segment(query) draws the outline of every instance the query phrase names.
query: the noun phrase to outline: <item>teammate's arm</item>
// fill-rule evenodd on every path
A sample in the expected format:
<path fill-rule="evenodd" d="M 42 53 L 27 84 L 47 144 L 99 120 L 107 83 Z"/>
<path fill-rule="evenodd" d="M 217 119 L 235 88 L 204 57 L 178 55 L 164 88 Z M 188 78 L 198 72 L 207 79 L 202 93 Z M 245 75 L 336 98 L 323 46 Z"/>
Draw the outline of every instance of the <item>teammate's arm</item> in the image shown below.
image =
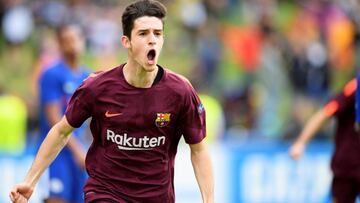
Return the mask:
<path fill-rule="evenodd" d="M 10 193 L 10 199 L 15 203 L 20 203 L 25 202 L 29 199 L 32 194 L 33 190 L 41 175 L 44 171 L 50 164 L 55 158 L 61 150 L 67 143 L 70 137 L 70 134 L 74 129 L 68 122 L 65 115 L 59 122 L 52 127 L 41 145 L 39 150 L 31 167 L 24 181 L 13 188 Z"/>
<path fill-rule="evenodd" d="M 72 153 L 77 163 L 80 167 L 85 168 L 85 152 L 83 151 L 81 146 L 75 136 L 70 136 L 70 139 L 67 145 Z M 50 126 L 54 126 L 61 118 L 61 111 L 58 103 L 54 102 L 53 102 L 46 104 L 45 111 L 46 115 L 49 122 Z"/>
<path fill-rule="evenodd" d="M 305 126 L 299 136 L 289 150 L 289 155 L 295 160 L 301 157 L 304 151 L 306 145 L 316 134 L 321 128 L 326 121 L 328 120 L 329 116 L 326 114 L 324 109 L 321 109 L 314 114 L 305 125 Z"/>
<path fill-rule="evenodd" d="M 191 159 L 195 175 L 201 192 L 202 198 L 204 203 L 213 203 L 214 201 L 214 184 L 212 166 L 210 156 L 205 143 L 204 140 L 197 144 L 190 144 L 191 154 Z"/>

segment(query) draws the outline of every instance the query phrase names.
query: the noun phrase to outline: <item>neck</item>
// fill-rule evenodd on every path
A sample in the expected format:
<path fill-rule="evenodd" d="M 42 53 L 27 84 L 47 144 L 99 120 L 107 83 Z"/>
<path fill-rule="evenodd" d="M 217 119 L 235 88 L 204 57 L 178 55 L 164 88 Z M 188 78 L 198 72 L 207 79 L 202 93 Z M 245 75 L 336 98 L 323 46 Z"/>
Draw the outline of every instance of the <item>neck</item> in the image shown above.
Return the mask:
<path fill-rule="evenodd" d="M 79 59 L 77 57 L 65 56 L 64 55 L 64 60 L 69 67 L 73 70 L 77 69 L 79 65 Z"/>
<path fill-rule="evenodd" d="M 151 71 L 146 71 L 143 67 L 136 63 L 131 63 L 129 60 L 125 65 L 123 71 L 125 79 L 129 84 L 135 87 L 140 88 L 150 88 L 152 85 L 158 71 L 158 67 L 156 65 L 155 68 Z"/>

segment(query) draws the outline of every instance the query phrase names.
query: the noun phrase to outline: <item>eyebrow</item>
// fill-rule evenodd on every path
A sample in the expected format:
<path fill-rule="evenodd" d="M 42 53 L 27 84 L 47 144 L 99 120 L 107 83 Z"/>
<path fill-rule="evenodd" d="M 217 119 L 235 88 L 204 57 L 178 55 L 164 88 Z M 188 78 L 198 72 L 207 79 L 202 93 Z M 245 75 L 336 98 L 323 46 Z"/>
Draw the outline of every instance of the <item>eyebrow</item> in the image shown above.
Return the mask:
<path fill-rule="evenodd" d="M 141 29 L 136 32 L 145 32 L 151 30 L 149 29 Z M 161 32 L 164 30 L 162 29 L 154 29 L 155 32 Z"/>

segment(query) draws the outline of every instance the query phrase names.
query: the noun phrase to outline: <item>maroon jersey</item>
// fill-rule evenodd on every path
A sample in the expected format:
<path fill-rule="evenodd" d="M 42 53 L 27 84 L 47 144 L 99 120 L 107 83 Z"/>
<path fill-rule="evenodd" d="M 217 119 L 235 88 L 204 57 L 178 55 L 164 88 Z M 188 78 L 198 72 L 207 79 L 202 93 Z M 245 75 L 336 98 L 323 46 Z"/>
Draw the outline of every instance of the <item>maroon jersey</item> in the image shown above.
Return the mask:
<path fill-rule="evenodd" d="M 334 175 L 347 176 L 360 176 L 360 139 L 359 135 L 355 130 L 354 126 L 355 122 L 355 93 L 357 84 L 355 78 L 347 84 L 342 92 L 334 97 L 332 100 L 330 100 L 324 108 L 325 113 L 329 116 L 333 116 L 336 118 L 337 124 L 335 139 L 335 148 L 334 153 L 332 159 L 331 167 L 333 171 Z"/>
<path fill-rule="evenodd" d="M 107 199 L 116 202 L 174 202 L 174 186 L 173 182 L 174 172 L 174 161 L 179 140 L 183 134 L 186 142 L 190 144 L 199 143 L 205 136 L 205 114 L 204 109 L 194 89 L 186 79 L 165 69 L 161 80 L 155 85 L 150 88 L 136 88 L 127 83 L 123 74 L 124 65 L 88 78 L 78 89 L 74 94 L 69 104 L 65 114 L 68 121 L 73 127 L 79 127 L 87 118 L 92 117 L 90 126 L 93 137 L 93 142 L 86 156 L 86 167 L 89 177 L 84 189 L 86 203 L 98 199 Z"/>

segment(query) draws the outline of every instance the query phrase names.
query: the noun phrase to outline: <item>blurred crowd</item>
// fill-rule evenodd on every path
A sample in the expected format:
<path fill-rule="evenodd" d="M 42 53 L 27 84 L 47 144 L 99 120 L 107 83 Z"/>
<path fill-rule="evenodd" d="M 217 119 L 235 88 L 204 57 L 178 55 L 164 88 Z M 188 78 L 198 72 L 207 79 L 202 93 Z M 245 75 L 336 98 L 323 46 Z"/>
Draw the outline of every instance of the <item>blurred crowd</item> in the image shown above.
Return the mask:
<path fill-rule="evenodd" d="M 165 43 L 160 62 L 164 66 L 188 77 L 201 96 L 207 112 L 208 133 L 211 140 L 291 139 L 297 136 L 301 128 L 313 112 L 317 109 L 354 76 L 358 69 L 360 61 L 360 3 L 356 0 L 202 0 L 162 0 L 169 10 L 165 25 Z M 123 62 L 127 53 L 119 42 L 121 34 L 121 12 L 130 1 L 126 0 L 3 0 L 0 4 L 0 71 L 0 86 L 4 93 L 19 96 L 26 104 L 28 133 L 36 135 L 38 123 L 37 81 L 43 70 L 60 57 L 55 37 L 55 29 L 65 23 L 77 24 L 81 27 L 86 39 L 86 51 L 83 57 L 83 63 L 94 71 L 112 68 Z M 329 126 L 322 131 L 323 136 L 318 137 L 328 139 L 333 127 Z"/>

